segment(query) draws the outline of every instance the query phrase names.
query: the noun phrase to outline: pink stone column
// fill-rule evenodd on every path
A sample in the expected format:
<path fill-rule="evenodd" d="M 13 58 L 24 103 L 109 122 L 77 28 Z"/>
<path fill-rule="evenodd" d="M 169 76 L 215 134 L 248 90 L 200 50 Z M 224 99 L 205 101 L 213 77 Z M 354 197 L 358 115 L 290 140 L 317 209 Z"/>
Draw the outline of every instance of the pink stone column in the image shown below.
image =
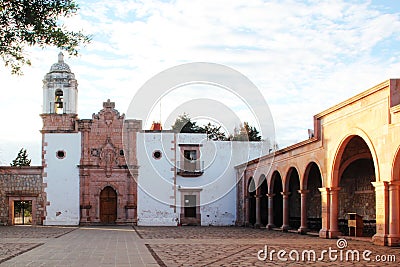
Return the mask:
<path fill-rule="evenodd" d="M 376 208 L 376 233 L 372 239 L 374 244 L 379 245 L 387 245 L 388 241 L 387 239 L 389 232 L 389 197 L 388 182 L 383 181 L 381 182 L 372 182 L 372 184 L 375 188 Z"/>
<path fill-rule="evenodd" d="M 339 187 L 332 187 L 334 188 L 330 188 L 329 192 L 330 200 L 330 227 L 328 233 L 328 237 L 331 238 L 337 238 L 342 233 L 339 231 L 338 224 L 338 220 L 339 202 L 338 200 L 339 192 L 341 188 Z"/>
<path fill-rule="evenodd" d="M 256 200 L 256 217 L 255 228 L 260 228 L 261 224 L 260 208 L 261 196 L 262 195 L 257 195 L 255 196 Z"/>
<path fill-rule="evenodd" d="M 245 204 L 245 221 L 244 223 L 246 227 L 249 225 L 249 220 L 250 214 L 249 209 L 250 211 L 250 201 L 249 196 L 247 196 L 244 198 Z"/>
<path fill-rule="evenodd" d="M 318 188 L 321 193 L 321 217 L 322 223 L 321 228 L 319 232 L 319 237 L 324 238 L 328 238 L 328 232 L 330 220 L 329 212 L 330 208 L 329 188 Z"/>
<path fill-rule="evenodd" d="M 399 194 L 400 190 L 400 181 L 394 181 L 389 183 L 389 234 L 387 239 L 389 247 L 390 246 L 399 246 L 400 244 L 400 219 L 399 208 L 400 198 Z"/>
<path fill-rule="evenodd" d="M 290 192 L 281 192 L 281 193 L 283 197 L 283 223 L 282 228 L 281 226 L 282 231 L 288 231 L 289 227 L 289 198 Z"/>
<path fill-rule="evenodd" d="M 274 194 L 267 194 L 268 200 L 268 222 L 267 229 L 272 229 L 276 226 L 274 224 L 273 203 L 273 197 L 276 195 Z"/>
<path fill-rule="evenodd" d="M 298 233 L 303 234 L 305 234 L 306 233 L 308 229 L 307 222 L 307 195 L 309 192 L 309 190 L 298 190 L 298 191 L 301 195 L 301 224 L 299 230 L 298 228 Z"/>

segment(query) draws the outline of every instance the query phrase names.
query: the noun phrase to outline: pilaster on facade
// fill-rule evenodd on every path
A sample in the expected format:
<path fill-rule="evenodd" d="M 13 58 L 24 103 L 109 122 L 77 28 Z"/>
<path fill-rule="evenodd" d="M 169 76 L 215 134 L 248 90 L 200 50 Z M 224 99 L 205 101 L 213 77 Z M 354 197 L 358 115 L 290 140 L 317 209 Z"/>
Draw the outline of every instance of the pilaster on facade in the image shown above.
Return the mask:
<path fill-rule="evenodd" d="M 379 181 L 377 182 L 372 182 L 372 184 L 375 188 L 376 208 L 376 234 L 372 238 L 373 243 L 379 245 L 388 245 L 389 223 L 389 216 L 390 218 L 389 211 L 389 183 L 385 181 Z"/>
<path fill-rule="evenodd" d="M 390 246 L 400 246 L 400 223 L 399 225 L 400 217 L 400 210 L 398 204 L 399 206 L 400 200 L 400 181 L 391 181 L 388 185 L 389 201 L 388 201 L 390 209 L 389 210 L 389 233 L 387 237 L 387 244 Z"/>
<path fill-rule="evenodd" d="M 319 232 L 319 237 L 324 238 L 328 238 L 328 232 L 330 228 L 330 199 L 329 195 L 330 189 L 328 188 L 318 188 L 321 193 L 321 214 L 322 224 L 321 228 Z"/>

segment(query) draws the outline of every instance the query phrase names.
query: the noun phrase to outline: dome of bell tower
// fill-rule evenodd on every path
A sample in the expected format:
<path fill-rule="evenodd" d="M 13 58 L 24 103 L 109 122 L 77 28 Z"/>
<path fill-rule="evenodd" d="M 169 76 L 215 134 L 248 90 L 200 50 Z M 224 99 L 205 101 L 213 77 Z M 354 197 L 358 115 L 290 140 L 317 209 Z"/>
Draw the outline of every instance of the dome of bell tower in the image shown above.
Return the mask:
<path fill-rule="evenodd" d="M 71 72 L 69 65 L 64 62 L 64 56 L 62 52 L 61 51 L 58 55 L 58 62 L 53 64 L 50 69 L 50 73 L 53 72 Z"/>
<path fill-rule="evenodd" d="M 49 72 L 44 76 L 43 83 L 43 114 L 50 114 L 54 113 L 59 114 L 77 114 L 78 86 L 77 80 L 75 79 L 75 75 L 71 71 L 69 65 L 64 62 L 64 55 L 60 52 L 58 55 L 58 62 L 52 65 Z"/>

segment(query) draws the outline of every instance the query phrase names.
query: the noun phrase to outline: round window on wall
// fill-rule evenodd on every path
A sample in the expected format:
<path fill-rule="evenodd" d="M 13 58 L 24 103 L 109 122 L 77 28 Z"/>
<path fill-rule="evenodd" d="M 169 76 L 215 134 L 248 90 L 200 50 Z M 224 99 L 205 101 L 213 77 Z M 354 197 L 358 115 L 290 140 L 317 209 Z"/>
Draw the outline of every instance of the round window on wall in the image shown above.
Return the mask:
<path fill-rule="evenodd" d="M 56 154 L 57 158 L 62 159 L 64 159 L 66 155 L 66 152 L 62 150 L 60 150 L 56 152 Z"/>
<path fill-rule="evenodd" d="M 161 158 L 162 156 L 162 155 L 161 151 L 157 150 L 153 152 L 153 158 L 157 159 L 157 160 Z"/>

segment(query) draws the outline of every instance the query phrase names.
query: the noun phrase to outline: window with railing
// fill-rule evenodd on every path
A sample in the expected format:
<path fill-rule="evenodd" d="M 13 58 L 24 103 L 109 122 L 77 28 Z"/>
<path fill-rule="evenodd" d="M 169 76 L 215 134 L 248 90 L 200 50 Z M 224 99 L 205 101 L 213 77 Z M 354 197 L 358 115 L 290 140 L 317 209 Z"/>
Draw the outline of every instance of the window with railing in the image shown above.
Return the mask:
<path fill-rule="evenodd" d="M 199 147 L 186 147 L 182 146 L 181 149 L 181 160 L 177 162 L 177 174 L 186 177 L 194 177 L 202 175 L 204 171 L 204 162 L 200 160 L 199 159 L 199 153 L 200 155 Z"/>

